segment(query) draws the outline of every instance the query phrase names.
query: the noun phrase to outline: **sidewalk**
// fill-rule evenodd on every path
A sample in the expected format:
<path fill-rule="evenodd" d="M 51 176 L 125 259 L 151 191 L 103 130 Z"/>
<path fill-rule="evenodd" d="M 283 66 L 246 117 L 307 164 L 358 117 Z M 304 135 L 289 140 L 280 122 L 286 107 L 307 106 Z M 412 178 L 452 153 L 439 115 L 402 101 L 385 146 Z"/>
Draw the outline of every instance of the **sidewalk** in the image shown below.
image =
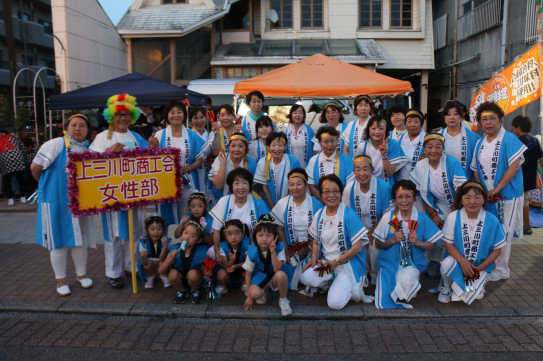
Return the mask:
<path fill-rule="evenodd" d="M 84 313 L 94 314 L 151 316 L 185 318 L 218 318 L 239 319 L 244 318 L 281 319 L 277 304 L 278 293 L 268 294 L 268 304 L 261 306 L 257 304 L 252 312 L 245 312 L 243 308 L 244 297 L 240 290 L 233 290 L 211 305 L 205 297 L 199 305 L 188 304 L 174 305 L 175 292 L 172 288 L 164 289 L 160 282 L 156 282 L 156 289 L 145 290 L 142 282 L 138 282 L 138 294 L 132 294 L 131 279 L 125 278 L 125 286 L 122 290 L 111 289 L 104 274 L 103 246 L 89 250 L 88 274 L 94 281 L 94 287 L 87 290 L 80 288 L 75 279 L 75 273 L 71 259 L 68 260 L 68 280 L 72 293 L 70 297 L 59 297 L 56 292 L 56 284 L 49 259 L 49 252 L 35 244 L 0 244 L 0 311 Z M 429 293 L 428 289 L 435 287 L 440 280 L 423 276 L 421 289 L 416 299 L 411 302 L 413 309 L 390 310 L 377 310 L 374 305 L 351 302 L 345 309 L 338 311 L 330 310 L 326 305 L 326 295 L 318 295 L 314 298 L 309 298 L 289 290 L 289 297 L 293 311 L 292 319 L 357 319 L 380 318 L 433 318 L 543 316 L 543 229 L 534 229 L 534 234 L 514 242 L 510 261 L 511 275 L 510 280 L 488 283 L 485 298 L 476 301 L 470 306 L 458 302 L 446 304 L 438 303 L 436 294 Z M 17 205 L 8 209 L 4 201 L 0 201 L 0 213 L 13 212 L 17 209 L 27 212 L 29 217 L 35 217 L 35 205 Z"/>

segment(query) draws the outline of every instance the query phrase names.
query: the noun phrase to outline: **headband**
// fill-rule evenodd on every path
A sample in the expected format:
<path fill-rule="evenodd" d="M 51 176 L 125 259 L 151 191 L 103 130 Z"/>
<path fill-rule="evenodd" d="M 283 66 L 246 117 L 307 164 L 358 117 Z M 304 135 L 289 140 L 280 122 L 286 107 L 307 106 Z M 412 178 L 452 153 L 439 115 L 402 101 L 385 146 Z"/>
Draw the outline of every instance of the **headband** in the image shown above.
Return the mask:
<path fill-rule="evenodd" d="M 149 217 L 145 219 L 144 223 L 146 228 L 155 221 L 162 224 L 163 225 L 165 225 L 165 221 L 163 217 L 159 216 L 156 212 L 153 212 Z"/>
<path fill-rule="evenodd" d="M 414 116 L 420 118 L 421 120 L 424 119 L 422 113 L 416 110 L 409 110 L 406 114 L 406 118 L 410 116 Z"/>
<path fill-rule="evenodd" d="M 443 136 L 443 135 L 435 133 L 428 133 L 424 138 L 424 143 L 425 143 L 433 139 L 436 139 L 442 141 L 444 144 L 445 140 Z"/>
<path fill-rule="evenodd" d="M 405 188 L 407 187 L 399 186 L 394 195 L 395 196 L 398 191 L 402 190 L 406 190 L 412 192 L 414 196 L 416 196 L 416 192 L 411 189 Z"/>
<path fill-rule="evenodd" d="M 495 111 L 490 110 L 486 110 L 482 112 L 481 113 L 480 117 L 494 115 L 498 116 L 499 115 L 494 112 Z"/>
<path fill-rule="evenodd" d="M 483 193 L 486 192 L 481 185 L 481 184 L 474 182 L 468 182 L 464 184 L 463 188 L 472 187 L 474 187 L 481 190 Z"/>
<path fill-rule="evenodd" d="M 87 123 L 91 123 L 90 122 L 87 116 L 81 113 L 78 113 L 71 115 L 67 120 L 68 123 L 74 118 L 78 117 L 84 119 Z"/>
<path fill-rule="evenodd" d="M 303 174 L 298 172 L 294 172 L 296 173 L 292 173 L 289 177 L 288 175 L 288 179 L 296 177 L 303 179 L 307 184 L 308 181 L 307 176 L 306 176 Z"/>
<path fill-rule="evenodd" d="M 321 139 L 327 136 L 333 136 L 337 139 L 338 137 L 326 132 L 322 132 L 324 133 L 321 133 L 320 138 L 321 136 Z"/>
<path fill-rule="evenodd" d="M 328 107 L 332 107 L 336 108 L 336 110 L 340 111 L 340 107 L 334 102 L 329 102 L 324 105 L 323 109 L 326 109 Z"/>
<path fill-rule="evenodd" d="M 326 184 L 333 183 L 335 184 L 336 183 L 330 180 L 327 179 L 323 181 L 321 187 L 321 188 L 325 186 Z"/>
<path fill-rule="evenodd" d="M 189 204 L 193 199 L 200 199 L 204 201 L 205 204 L 207 202 L 207 198 L 204 193 L 200 192 L 194 192 L 189 196 L 188 201 Z"/>
<path fill-rule="evenodd" d="M 275 220 L 272 216 L 268 214 L 263 214 L 265 215 L 262 215 L 260 220 L 256 223 L 255 228 L 259 226 L 261 224 L 274 224 L 275 226 Z"/>
<path fill-rule="evenodd" d="M 192 220 L 189 220 L 185 225 L 185 227 L 189 225 L 195 225 L 201 233 L 204 233 L 204 229 L 202 225 Z"/>
<path fill-rule="evenodd" d="M 354 158 L 353 163 L 353 164 L 359 161 L 368 161 L 372 167 L 373 165 L 373 163 L 371 158 L 367 155 L 363 154 L 363 155 L 358 156 Z"/>
<path fill-rule="evenodd" d="M 231 142 L 233 140 L 241 140 L 245 142 L 246 143 L 248 142 L 246 136 L 242 134 L 235 134 L 231 136 L 229 141 Z"/>
<path fill-rule="evenodd" d="M 369 96 L 367 95 L 360 95 L 355 98 L 356 102 L 357 101 L 364 99 L 364 100 L 368 100 L 371 105 L 373 102 Z"/>

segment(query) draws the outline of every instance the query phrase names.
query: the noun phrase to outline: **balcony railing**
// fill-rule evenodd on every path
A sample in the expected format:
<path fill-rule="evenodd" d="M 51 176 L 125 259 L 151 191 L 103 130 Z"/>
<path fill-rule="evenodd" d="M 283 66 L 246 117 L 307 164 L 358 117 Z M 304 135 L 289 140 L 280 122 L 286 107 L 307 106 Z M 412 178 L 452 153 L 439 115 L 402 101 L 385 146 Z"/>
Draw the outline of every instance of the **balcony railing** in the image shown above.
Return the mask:
<path fill-rule="evenodd" d="M 502 23 L 502 0 L 490 0 L 468 12 L 458 19 L 458 40 L 462 40 L 482 32 L 483 32 Z"/>

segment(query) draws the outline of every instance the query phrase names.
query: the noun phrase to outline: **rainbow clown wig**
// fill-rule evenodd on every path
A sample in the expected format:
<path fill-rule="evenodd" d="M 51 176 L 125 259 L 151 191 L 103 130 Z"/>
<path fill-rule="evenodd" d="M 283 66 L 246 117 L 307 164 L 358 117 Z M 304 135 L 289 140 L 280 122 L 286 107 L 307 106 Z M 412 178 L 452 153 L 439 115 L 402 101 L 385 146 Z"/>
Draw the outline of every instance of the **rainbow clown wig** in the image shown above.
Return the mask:
<path fill-rule="evenodd" d="M 109 124 L 113 124 L 113 119 L 116 114 L 123 111 L 130 112 L 132 115 L 132 124 L 135 124 L 140 115 L 140 111 L 137 107 L 137 103 L 135 97 L 128 94 L 121 94 L 117 95 L 114 95 L 109 98 L 107 102 L 107 107 L 103 110 L 103 115 Z"/>

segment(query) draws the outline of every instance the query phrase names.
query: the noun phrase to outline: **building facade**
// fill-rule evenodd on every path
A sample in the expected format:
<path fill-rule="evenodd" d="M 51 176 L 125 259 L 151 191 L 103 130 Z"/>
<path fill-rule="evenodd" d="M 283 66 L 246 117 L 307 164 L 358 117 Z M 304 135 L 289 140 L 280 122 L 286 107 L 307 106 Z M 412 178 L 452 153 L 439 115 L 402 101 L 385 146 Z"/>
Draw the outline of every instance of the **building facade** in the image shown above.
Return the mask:
<path fill-rule="evenodd" d="M 5 17 L 11 16 L 14 41 L 15 46 L 14 50 L 17 66 L 17 71 L 23 68 L 30 68 L 36 70 L 43 67 L 55 68 L 54 57 L 54 41 L 52 24 L 51 5 L 50 0 L 33 1 L 29 0 L 1 0 L 0 5 L 0 92 L 11 99 L 12 89 L 9 66 L 8 49 L 8 41 L 6 34 Z M 31 96 L 35 73 L 30 71 L 23 71 L 17 81 L 17 87 L 16 91 L 18 100 L 24 103 L 32 102 L 31 98 L 23 98 L 27 96 Z M 41 72 L 40 76 L 47 94 L 53 93 L 57 85 L 54 72 Z M 10 1 L 11 9 L 11 14 L 4 14 L 4 1 Z"/>
<path fill-rule="evenodd" d="M 118 31 L 128 44 L 128 71 L 138 71 L 178 85 L 186 85 L 190 80 L 200 78 L 229 78 L 252 77 L 280 67 L 316 53 L 320 53 L 391 76 L 411 81 L 416 93 L 415 105 L 426 108 L 428 72 L 434 68 L 432 5 L 430 0 L 241 0 L 237 1 L 201 0 L 136 0 L 117 26 Z"/>
<path fill-rule="evenodd" d="M 429 111 L 434 114 L 449 99 L 456 99 L 470 107 L 473 93 L 496 73 L 502 70 L 536 43 L 536 27 L 535 0 L 433 0 L 434 27 L 434 41 L 436 69 L 430 73 L 430 86 Z M 530 117 L 534 125 L 534 131 L 540 132 L 538 117 L 540 102 L 536 101 L 506 116 L 505 127 L 511 131 L 510 122 L 517 115 L 523 113 Z"/>

